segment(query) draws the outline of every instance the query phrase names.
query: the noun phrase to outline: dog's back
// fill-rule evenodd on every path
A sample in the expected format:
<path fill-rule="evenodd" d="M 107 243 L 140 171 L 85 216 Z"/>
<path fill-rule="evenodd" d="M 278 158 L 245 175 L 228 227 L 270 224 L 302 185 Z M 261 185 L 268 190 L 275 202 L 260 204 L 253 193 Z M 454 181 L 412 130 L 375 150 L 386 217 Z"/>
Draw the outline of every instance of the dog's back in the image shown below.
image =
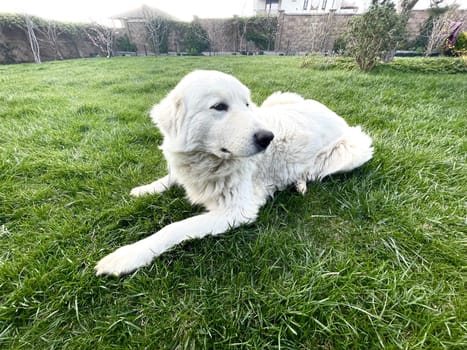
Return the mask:
<path fill-rule="evenodd" d="M 273 93 L 261 106 L 257 112 L 261 120 L 275 135 L 274 140 L 259 161 L 259 171 L 262 177 L 268 179 L 267 183 L 275 184 L 275 189 L 281 189 L 292 184 L 297 184 L 297 188 L 303 193 L 306 189 L 306 181 L 319 180 L 333 173 L 349 171 L 363 164 L 373 156 L 372 139 L 358 127 L 350 127 L 345 120 L 325 106 L 317 101 L 304 99 L 299 95 L 291 93 Z"/>

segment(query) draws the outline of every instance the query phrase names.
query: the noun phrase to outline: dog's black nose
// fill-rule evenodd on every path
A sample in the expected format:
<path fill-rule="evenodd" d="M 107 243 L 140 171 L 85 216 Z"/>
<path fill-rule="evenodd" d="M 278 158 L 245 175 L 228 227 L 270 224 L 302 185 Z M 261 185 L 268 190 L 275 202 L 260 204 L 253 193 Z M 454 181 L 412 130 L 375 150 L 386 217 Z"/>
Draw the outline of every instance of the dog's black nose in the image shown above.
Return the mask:
<path fill-rule="evenodd" d="M 269 131 L 262 130 L 257 132 L 254 135 L 254 141 L 257 146 L 260 150 L 263 150 L 267 148 L 274 137 L 273 133 Z"/>

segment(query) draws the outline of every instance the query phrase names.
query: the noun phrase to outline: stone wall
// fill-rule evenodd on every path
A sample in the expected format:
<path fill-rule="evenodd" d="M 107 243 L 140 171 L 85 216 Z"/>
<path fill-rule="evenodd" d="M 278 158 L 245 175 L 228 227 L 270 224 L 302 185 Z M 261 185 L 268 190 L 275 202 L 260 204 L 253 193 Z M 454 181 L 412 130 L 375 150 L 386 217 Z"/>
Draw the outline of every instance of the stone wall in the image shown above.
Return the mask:
<path fill-rule="evenodd" d="M 287 14 L 281 13 L 278 20 L 277 32 L 275 38 L 275 51 L 290 54 L 303 53 L 313 51 L 327 52 L 332 50 L 334 42 L 347 28 L 348 21 L 352 18 L 353 14 Z M 211 51 L 220 52 L 257 51 L 254 43 L 246 41 L 241 25 L 236 24 L 235 19 L 197 19 L 198 23 L 207 31 L 211 45 Z M 92 44 L 84 34 L 74 33 L 60 33 L 56 49 L 42 33 L 38 32 L 36 34 L 39 42 L 41 58 L 43 61 L 58 59 L 89 57 L 105 54 Z M 0 23 L 0 63 L 34 62 L 33 56 L 25 30 L 18 26 Z M 151 54 L 153 51 L 147 37 L 145 26 L 143 22 L 134 22 L 127 24 L 126 28 L 119 30 L 120 35 L 127 33 L 131 41 L 137 46 L 138 54 L 143 55 Z M 413 40 L 418 36 L 423 25 L 429 16 L 429 10 L 412 11 L 408 24 L 409 39 Z M 181 41 L 176 32 L 171 32 L 168 38 L 168 50 L 172 52 L 181 52 Z M 467 11 L 463 9 L 460 13 L 464 21 L 463 30 L 467 30 Z"/>
<path fill-rule="evenodd" d="M 411 11 L 410 16 L 408 23 L 407 29 L 409 40 L 413 40 L 419 35 L 424 24 L 427 20 L 429 18 L 430 14 L 429 10 L 417 10 L 415 11 Z M 458 10 L 459 19 L 463 22 L 463 30 L 467 32 L 467 10 Z"/>
<path fill-rule="evenodd" d="M 124 21 L 124 28 L 118 31 L 128 35 L 130 42 L 136 45 L 137 53 L 141 55 L 146 55 L 150 52 L 152 52 L 146 32 L 145 24 L 141 21 Z"/>
<path fill-rule="evenodd" d="M 355 15 L 351 14 L 287 14 L 281 13 L 279 17 L 275 49 L 277 51 L 290 54 L 314 51 L 326 52 L 332 50 L 334 42 L 340 35 L 346 31 L 348 21 Z M 430 15 L 429 10 L 417 10 L 411 12 L 407 28 L 409 41 L 413 41 L 420 33 L 422 27 Z M 459 12 L 464 22 L 463 30 L 467 30 L 467 10 L 463 10 Z"/>
<path fill-rule="evenodd" d="M 430 16 L 428 10 L 420 10 L 416 11 L 411 11 L 410 16 L 407 27 L 407 32 L 409 40 L 414 40 L 419 34 L 423 25 L 429 17 Z"/>
<path fill-rule="evenodd" d="M 82 35 L 78 34 L 62 33 L 58 36 L 56 48 L 51 42 L 43 33 L 37 31 L 35 32 L 40 48 L 40 56 L 42 61 L 46 61 L 60 59 L 81 58 L 102 55 L 103 53 Z M 0 22 L 0 64 L 18 63 L 29 62 L 35 62 L 26 31 L 22 28 L 15 25 L 2 25 Z"/>
<path fill-rule="evenodd" d="M 11 63 L 30 62 L 34 60 L 33 55 L 26 36 L 25 32 L 15 27 L 0 26 L 0 63 Z"/>
<path fill-rule="evenodd" d="M 145 22 L 138 20 L 134 20 L 130 21 L 124 21 L 124 28 L 120 30 L 121 34 L 127 34 L 129 38 L 131 43 L 135 44 L 137 51 L 136 50 L 137 55 L 153 55 L 155 54 L 153 45 L 150 41 L 149 35 L 147 33 Z M 180 52 L 180 38 L 174 30 L 169 30 L 167 40 L 168 52 Z"/>
<path fill-rule="evenodd" d="M 275 49 L 280 52 L 293 53 L 316 51 L 324 52 L 332 50 L 335 39 L 342 34 L 346 29 L 348 21 L 354 15 L 329 13 L 330 14 L 300 14 L 292 15 L 281 13 L 278 22 L 278 33 L 276 37 Z"/>
<path fill-rule="evenodd" d="M 242 50 L 240 42 L 237 34 L 232 26 L 231 20 L 221 19 L 198 19 L 201 26 L 205 29 L 208 34 L 209 39 L 211 44 L 211 50 L 214 52 L 234 52 Z"/>
<path fill-rule="evenodd" d="M 212 51 L 217 52 L 236 51 L 240 50 L 238 40 L 233 31 L 230 24 L 231 20 L 225 19 L 196 19 L 196 21 L 207 31 Z M 124 21 L 124 27 L 120 32 L 127 34 L 131 42 L 135 44 L 137 48 L 137 55 L 143 55 L 154 54 L 152 46 L 149 41 L 144 22 L 140 21 Z M 168 33 L 167 46 L 169 52 L 183 52 L 183 39 L 177 29 L 171 28 Z"/>

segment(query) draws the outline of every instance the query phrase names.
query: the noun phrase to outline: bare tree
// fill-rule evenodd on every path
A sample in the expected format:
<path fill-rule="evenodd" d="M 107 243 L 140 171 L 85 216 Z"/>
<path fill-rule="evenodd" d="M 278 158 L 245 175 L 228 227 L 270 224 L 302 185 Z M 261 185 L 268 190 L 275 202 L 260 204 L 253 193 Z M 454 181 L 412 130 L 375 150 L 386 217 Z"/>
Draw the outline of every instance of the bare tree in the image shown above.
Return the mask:
<path fill-rule="evenodd" d="M 278 20 L 277 15 L 274 19 L 274 21 L 269 20 L 268 22 L 267 29 L 269 34 L 268 37 L 268 52 L 269 50 L 273 50 L 275 49 L 274 44 L 275 46 L 276 37 L 278 29 Z"/>
<path fill-rule="evenodd" d="M 41 28 L 37 28 L 37 31 L 41 34 L 42 40 L 45 40 L 47 44 L 51 46 L 54 52 L 55 58 L 62 60 L 63 56 L 61 53 L 59 46 L 58 39 L 61 33 L 58 26 L 56 21 L 48 20 L 46 26 Z"/>
<path fill-rule="evenodd" d="M 58 38 L 60 34 L 57 24 L 55 21 L 48 21 L 47 26 L 46 36 L 49 40 L 54 48 L 55 54 L 56 59 L 63 59 L 63 55 L 61 54 L 60 49 L 58 43 Z"/>
<path fill-rule="evenodd" d="M 164 18 L 158 17 L 154 17 L 146 21 L 145 25 L 148 33 L 149 39 L 153 47 L 155 55 L 160 55 L 163 43 L 166 38 L 168 34 L 168 29 L 167 22 Z"/>
<path fill-rule="evenodd" d="M 108 58 L 112 57 L 113 55 L 114 32 L 113 28 L 108 27 L 101 25 L 97 23 L 92 23 L 91 26 L 85 29 L 85 33 L 86 35 L 93 45 L 100 49 L 106 56 Z"/>
<path fill-rule="evenodd" d="M 408 14 L 415 6 L 418 2 L 420 0 L 400 0 L 399 5 L 400 5 L 401 13 L 404 14 Z M 430 0 L 430 8 L 438 8 L 443 4 L 445 0 Z"/>
<path fill-rule="evenodd" d="M 147 31 L 149 39 L 153 47 L 155 55 L 159 55 L 161 52 L 161 48 L 164 52 L 164 41 L 166 41 L 168 37 L 168 21 L 167 19 L 152 12 L 150 8 L 144 5 L 142 9 L 145 22 L 145 27 Z"/>
<path fill-rule="evenodd" d="M 210 44 L 211 52 L 220 52 L 225 51 L 228 44 L 225 40 L 225 31 L 226 21 L 222 20 L 213 19 L 202 22 L 202 27 L 206 30 Z"/>
<path fill-rule="evenodd" d="M 235 15 L 233 23 L 235 29 L 236 35 L 238 42 L 238 50 L 236 51 L 248 51 L 248 44 L 246 38 L 247 30 L 249 19 L 250 18 L 246 18 L 236 17 Z"/>
<path fill-rule="evenodd" d="M 311 43 L 311 52 L 318 52 L 322 53 L 326 51 L 331 33 L 334 23 L 334 13 L 330 12 L 329 14 L 320 15 L 319 18 L 317 15 L 317 22 L 312 24 L 312 30 L 310 39 Z"/>
<path fill-rule="evenodd" d="M 434 52 L 439 51 L 451 33 L 452 25 L 454 23 L 461 20 L 461 16 L 458 10 L 458 6 L 451 6 L 447 11 L 433 19 L 431 32 L 428 35 L 428 40 L 425 52 L 425 56 L 430 56 Z"/>
<path fill-rule="evenodd" d="M 40 47 L 34 30 L 34 25 L 33 21 L 30 16 L 24 14 L 25 28 L 33 55 L 35 63 L 41 63 L 40 51 Z"/>
<path fill-rule="evenodd" d="M 401 13 L 404 14 L 408 15 L 408 14 L 415 6 L 418 2 L 420 0 L 400 0 L 400 5 Z M 439 1 L 440 0 L 435 0 L 435 1 Z M 442 1 L 444 0 L 441 0 Z"/>
<path fill-rule="evenodd" d="M 433 8 L 439 8 L 441 4 L 445 1 L 443 0 L 430 0 L 430 7 Z"/>

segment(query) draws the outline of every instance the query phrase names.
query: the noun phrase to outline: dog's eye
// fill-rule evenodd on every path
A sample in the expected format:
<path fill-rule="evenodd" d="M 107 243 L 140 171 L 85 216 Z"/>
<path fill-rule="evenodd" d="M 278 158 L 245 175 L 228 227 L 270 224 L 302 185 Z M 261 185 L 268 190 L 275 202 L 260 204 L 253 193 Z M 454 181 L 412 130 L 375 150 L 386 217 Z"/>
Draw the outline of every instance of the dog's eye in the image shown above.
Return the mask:
<path fill-rule="evenodd" d="M 218 103 L 214 105 L 209 108 L 216 110 L 217 111 L 227 111 L 228 109 L 228 105 L 224 103 Z"/>

